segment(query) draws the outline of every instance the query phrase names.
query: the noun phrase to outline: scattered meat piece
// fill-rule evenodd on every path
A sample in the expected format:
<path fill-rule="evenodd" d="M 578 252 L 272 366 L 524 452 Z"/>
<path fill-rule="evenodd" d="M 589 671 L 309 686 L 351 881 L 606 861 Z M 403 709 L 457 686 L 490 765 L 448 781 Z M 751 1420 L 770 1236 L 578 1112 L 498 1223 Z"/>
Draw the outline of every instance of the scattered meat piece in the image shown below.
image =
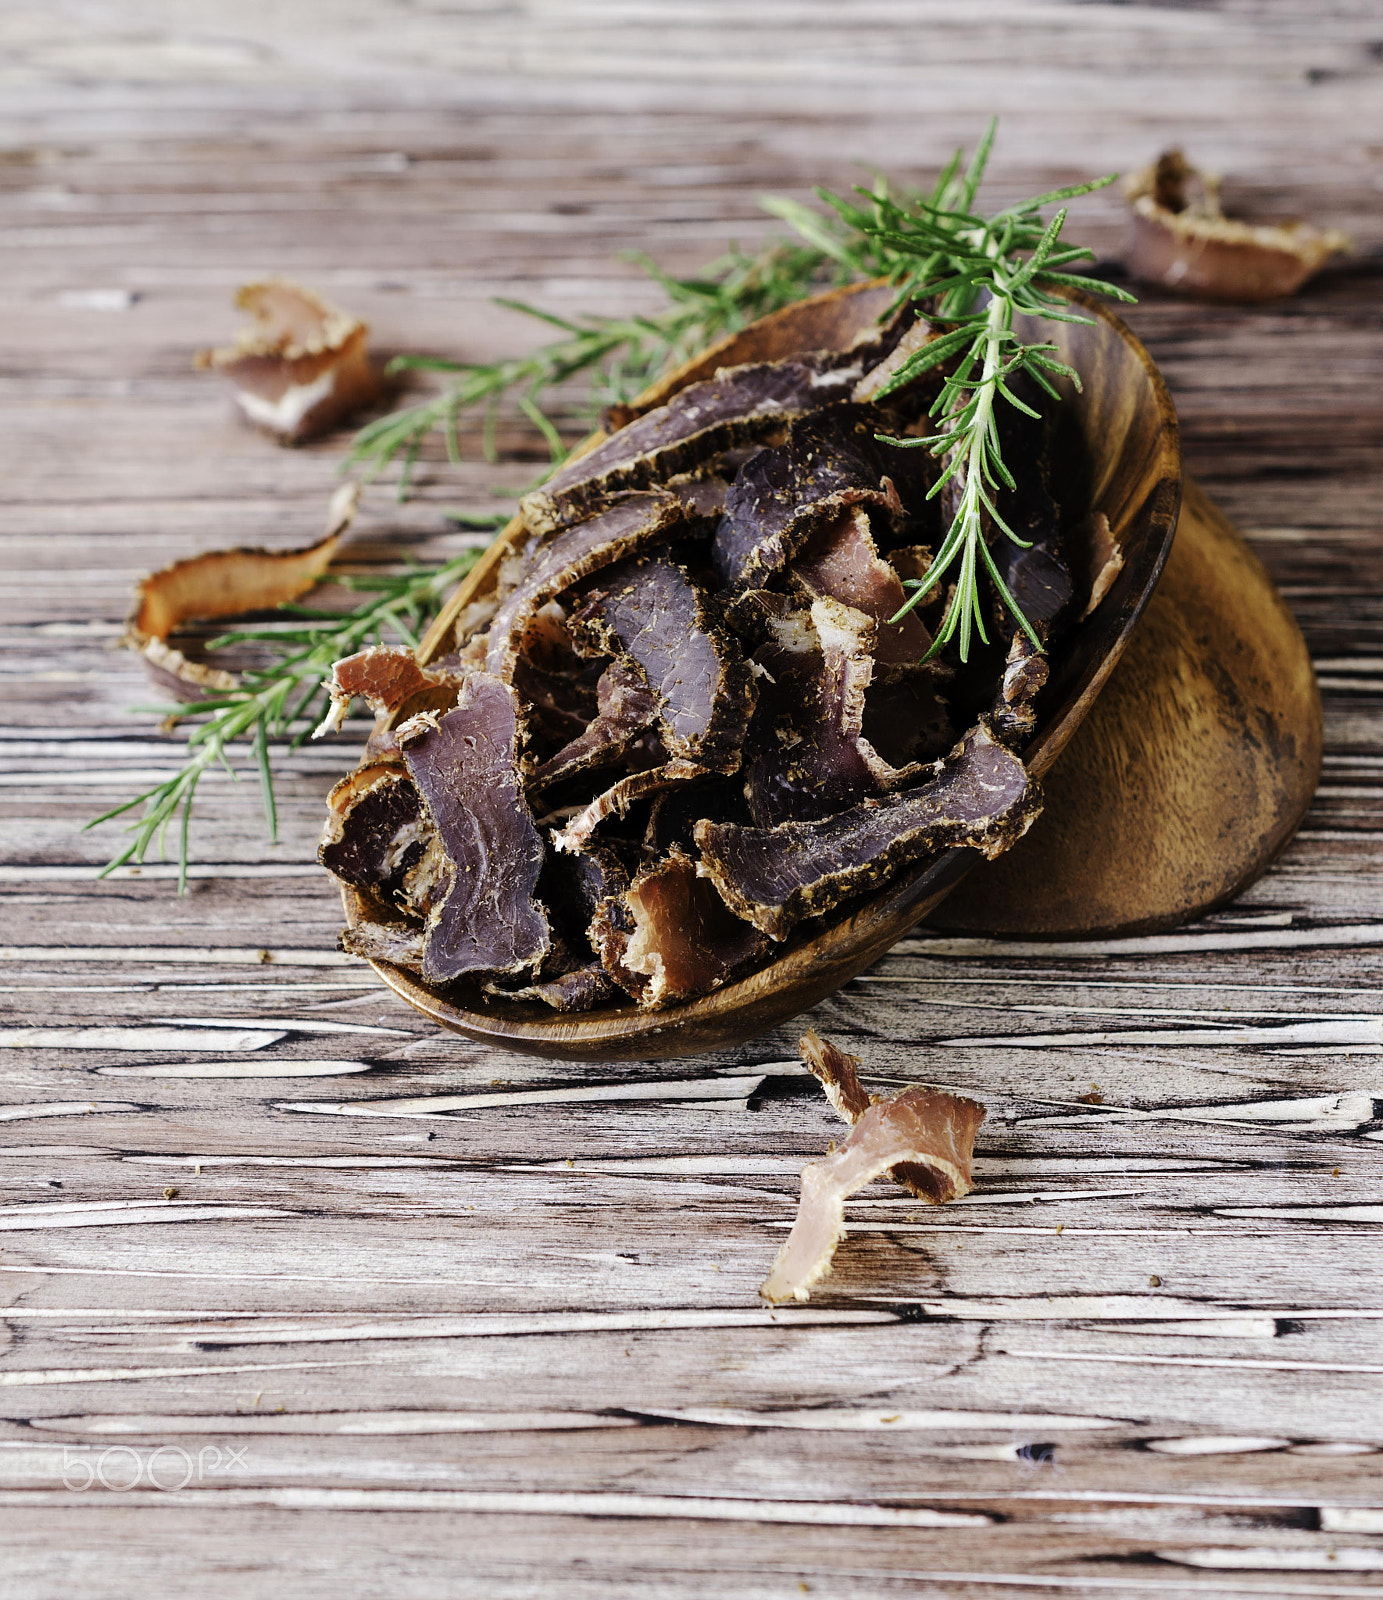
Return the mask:
<path fill-rule="evenodd" d="M 1353 242 L 1339 230 L 1321 230 L 1299 221 L 1253 224 L 1224 216 L 1219 197 L 1219 179 L 1190 165 L 1178 148 L 1165 152 L 1153 166 L 1132 177 L 1124 187 L 1132 210 L 1132 236 L 1127 265 L 1135 277 L 1207 300 L 1256 303 L 1290 295 L 1321 268 L 1330 256 L 1350 253 Z"/>
<path fill-rule="evenodd" d="M 619 489 L 641 488 L 697 465 L 721 450 L 778 432 L 789 418 L 849 394 L 855 378 L 847 371 L 832 370 L 833 355 L 817 357 L 807 354 L 783 361 L 723 368 L 712 377 L 682 389 L 668 403 L 629 422 L 589 452 L 565 464 L 544 486 L 524 497 L 519 506 L 530 529 L 544 533 L 589 515 Z"/>
<path fill-rule="evenodd" d="M 681 501 L 689 520 L 715 522 L 723 514 L 729 483 L 726 478 L 706 470 L 671 478 L 665 487 Z"/>
<path fill-rule="evenodd" d="M 876 625 L 873 656 L 878 676 L 894 676 L 901 669 L 915 668 L 931 647 L 932 637 L 914 609 L 895 624 L 892 619 L 908 599 L 896 570 L 879 557 L 871 534 L 868 513 L 861 507 L 853 507 L 815 535 L 789 567 L 790 579 L 809 601 L 829 596 L 869 616 Z"/>
<path fill-rule="evenodd" d="M 714 775 L 698 783 L 669 788 L 653 798 L 642 842 L 643 857 L 649 861 L 661 859 L 675 845 L 689 852 L 693 847 L 693 828 L 699 819 L 712 816 L 721 821 L 752 821 L 745 799 L 744 783 L 739 775 Z"/>
<path fill-rule="evenodd" d="M 421 667 L 409 646 L 372 646 L 334 663 L 331 676 L 325 683 L 331 702 L 321 725 L 313 732 L 314 739 L 341 728 L 354 697 L 363 697 L 376 717 L 398 714 L 404 718 L 429 710 L 444 710 L 455 704 L 465 677 L 446 667 Z"/>
<path fill-rule="evenodd" d="M 722 985 L 738 969 L 761 954 L 767 945 L 761 934 L 730 912 L 710 884 L 698 876 L 694 861 L 675 846 L 666 858 L 640 873 L 615 905 L 602 907 L 591 936 L 599 943 L 607 972 L 636 998 L 642 1009 L 653 1009 L 708 992 Z"/>
<path fill-rule="evenodd" d="M 221 370 L 234 385 L 236 403 L 247 420 L 286 443 L 297 444 L 320 434 L 374 398 L 379 391 L 368 357 L 368 329 L 364 323 L 328 303 L 313 291 L 280 277 L 244 285 L 236 294 L 235 306 L 251 314 L 252 324 L 238 333 L 233 347 L 200 351 L 195 359 L 196 368 Z"/>
<path fill-rule="evenodd" d="M 756 719 L 753 742 L 756 753 L 747 770 L 745 786 L 752 818 L 759 827 L 822 818 L 899 785 L 919 772 L 895 771 L 870 745 L 861 732 L 871 678 L 875 630 L 872 621 L 861 612 L 830 598 L 814 601 L 809 614 L 798 613 L 770 626 L 770 641 L 754 657 L 768 678 L 761 692 L 762 714 Z"/>
<path fill-rule="evenodd" d="M 991 552 L 1002 579 L 1023 615 L 1044 638 L 1051 640 L 1070 616 L 1074 602 L 1074 587 L 1071 573 L 1064 560 L 1044 545 L 1034 544 L 1025 549 L 1003 538 L 996 540 Z M 1011 614 L 996 602 L 995 609 L 1001 627 L 1011 622 Z"/>
<path fill-rule="evenodd" d="M 649 727 L 658 714 L 658 699 L 640 667 L 628 657 L 621 657 L 605 669 L 597 684 L 598 713 L 582 733 L 537 768 L 532 781 L 533 788 L 547 788 L 578 773 L 608 765 L 626 751 L 632 741 Z"/>
<path fill-rule="evenodd" d="M 152 681 L 185 701 L 239 689 L 241 680 L 233 674 L 192 661 L 166 643 L 169 635 L 190 621 L 216 619 L 274 608 L 297 599 L 314 587 L 326 571 L 356 511 L 359 485 L 351 484 L 338 489 L 331 502 L 326 531 L 314 545 L 291 550 L 237 549 L 209 552 L 177 562 L 142 579 L 136 587 L 135 602 L 121 642 L 141 654 Z"/>
<path fill-rule="evenodd" d="M 602 904 L 627 889 L 631 876 L 629 866 L 618 850 L 607 844 L 588 844 L 576 852 L 548 851 L 538 886 L 538 897 L 550 910 L 553 920 L 575 948 L 585 937 L 588 927 Z"/>
<path fill-rule="evenodd" d="M 622 496 L 599 515 L 566 530 L 536 550 L 523 573 L 522 579 L 499 607 L 487 637 L 486 670 L 503 681 L 510 682 L 529 624 L 543 605 L 581 579 L 664 537 L 670 528 L 683 520 L 684 511 L 678 499 L 661 490 Z"/>
<path fill-rule="evenodd" d="M 1082 533 L 1088 542 L 1090 554 L 1091 587 L 1090 598 L 1083 613 L 1083 618 L 1090 616 L 1107 595 L 1124 564 L 1123 550 L 1115 538 L 1107 517 L 1103 512 L 1094 512 L 1083 522 Z"/>
<path fill-rule="evenodd" d="M 677 785 L 692 782 L 706 775 L 706 767 L 678 758 L 666 763 L 627 775 L 598 795 L 560 830 L 553 832 L 552 843 L 557 850 L 567 852 L 584 849 L 598 826 L 612 816 L 623 817 L 635 802 Z"/>
<path fill-rule="evenodd" d="M 469 973 L 513 973 L 533 969 L 548 951 L 552 939 L 547 918 L 534 895 L 545 852 L 522 792 L 518 770 L 520 735 L 519 707 L 512 689 L 495 678 L 477 673 L 468 678 L 457 707 L 443 715 L 427 714 L 397 730 L 410 773 L 430 811 L 451 869 L 449 891 L 428 917 L 423 974 L 429 981 L 444 982 Z"/>
<path fill-rule="evenodd" d="M 1032 733 L 1036 725 L 1035 701 L 1049 679 L 1049 666 L 1045 656 L 1022 631 L 1016 631 L 1013 636 L 1002 681 L 991 712 L 991 724 L 997 737 L 1011 748 L 1018 748 Z"/>
<path fill-rule="evenodd" d="M 709 876 L 731 909 L 778 941 L 784 939 L 801 917 L 826 913 L 847 897 L 882 882 L 896 869 L 940 849 L 968 845 L 992 859 L 1021 837 L 1041 810 L 1040 792 L 1017 758 L 995 740 L 983 719 L 937 767 L 934 778 L 916 789 L 871 800 L 818 822 L 785 822 L 773 828 L 747 828 L 704 820 L 695 829 L 704 875 Z"/>
<path fill-rule="evenodd" d="M 782 569 L 817 529 L 834 521 L 847 506 L 872 505 L 901 514 L 904 507 L 886 471 L 874 433 L 883 425 L 879 414 L 866 406 L 842 405 L 805 416 L 793 424 L 788 439 L 780 446 L 759 451 L 739 470 L 727 496 L 725 513 L 714 537 L 713 560 L 722 582 L 730 589 L 757 588 Z"/>
<path fill-rule="evenodd" d="M 419 794 L 400 762 L 384 762 L 360 767 L 336 784 L 328 797 L 329 820 L 318 848 L 318 860 L 342 882 L 388 895 L 400 888 L 405 874 L 421 857 L 432 826 Z"/>
<path fill-rule="evenodd" d="M 425 936 L 423 927 L 417 923 L 405 922 L 363 920 L 341 931 L 338 943 L 341 950 L 369 961 L 383 961 L 406 970 L 421 974 L 423 970 Z"/>
<path fill-rule="evenodd" d="M 831 1105 L 844 1120 L 854 1125 L 872 1105 L 879 1103 L 883 1097 L 867 1093 L 858 1080 L 859 1058 L 846 1054 L 810 1029 L 799 1042 L 799 1052 L 808 1068 L 821 1082 Z M 906 1162 L 889 1167 L 889 1177 L 920 1199 L 933 1203 L 944 1203 L 957 1195 L 949 1179 L 935 1168 L 923 1164 Z M 984 1112 L 981 1107 L 979 1120 L 983 1120 Z"/>
<path fill-rule="evenodd" d="M 629 561 L 605 574 L 572 621 L 574 635 L 604 653 L 625 655 L 635 662 L 656 695 L 659 719 L 668 750 L 676 757 L 721 772 L 734 772 L 740 764 L 742 744 L 756 696 L 753 678 L 732 635 L 714 621 L 704 593 L 680 566 L 662 555 Z"/>
<path fill-rule="evenodd" d="M 811 1289 L 829 1272 L 835 1251 L 845 1234 L 844 1201 L 885 1172 L 903 1165 L 936 1175 L 923 1198 L 944 1202 L 970 1192 L 974 1137 L 986 1114 L 983 1106 L 974 1101 L 918 1086 L 874 1102 L 862 1111 L 845 1141 L 834 1153 L 802 1169 L 802 1192 L 796 1221 L 759 1293 L 770 1303 L 808 1300 Z"/>
<path fill-rule="evenodd" d="M 854 1124 L 876 1099 L 863 1089 L 858 1076 L 859 1058 L 846 1054 L 811 1029 L 799 1041 L 799 1052 L 806 1066 L 821 1082 L 830 1103 L 844 1121 Z"/>

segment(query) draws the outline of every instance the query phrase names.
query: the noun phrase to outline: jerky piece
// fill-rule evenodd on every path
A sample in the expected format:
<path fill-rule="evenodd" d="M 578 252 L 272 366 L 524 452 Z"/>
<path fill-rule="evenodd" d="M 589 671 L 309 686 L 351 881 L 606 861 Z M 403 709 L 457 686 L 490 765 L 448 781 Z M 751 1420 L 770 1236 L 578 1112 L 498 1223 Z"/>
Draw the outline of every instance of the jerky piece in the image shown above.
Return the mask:
<path fill-rule="evenodd" d="M 336 784 L 328 797 L 329 819 L 318 848 L 318 861 L 344 883 L 389 894 L 400 888 L 405 874 L 422 856 L 432 826 L 417 789 L 399 763 L 383 762 L 360 767 Z"/>
<path fill-rule="evenodd" d="M 866 692 L 861 734 L 881 760 L 895 769 L 904 769 L 918 762 L 932 762 L 951 748 L 957 739 L 947 707 L 939 689 L 944 669 L 933 666 L 890 683 L 871 683 Z"/>
<path fill-rule="evenodd" d="M 681 567 L 662 555 L 627 562 L 607 574 L 573 619 L 574 633 L 605 653 L 626 655 L 638 665 L 655 694 L 664 740 L 671 755 L 723 773 L 739 768 L 744 737 L 756 696 L 754 681 L 735 639 L 712 618 L 704 594 Z"/>
<path fill-rule="evenodd" d="M 866 1092 L 858 1079 L 859 1058 L 846 1054 L 810 1029 L 799 1042 L 799 1052 L 805 1064 L 822 1084 L 831 1105 L 846 1122 L 853 1124 L 884 1097 Z M 935 1168 L 916 1163 L 899 1163 L 889 1169 L 889 1177 L 919 1198 L 934 1203 L 943 1203 L 955 1197 L 957 1192 L 948 1177 Z"/>
<path fill-rule="evenodd" d="M 790 820 L 810 822 L 901 785 L 921 769 L 897 771 L 863 738 L 862 726 L 872 674 L 873 622 L 862 613 L 829 598 L 815 601 L 809 615 L 798 613 L 772 625 L 769 640 L 755 657 L 769 679 L 761 690 L 762 714 L 756 717 L 753 742 L 756 753 L 747 770 L 745 789 L 753 820 L 762 828 Z"/>
<path fill-rule="evenodd" d="M 1090 559 L 1091 587 L 1090 597 L 1081 618 L 1090 616 L 1107 595 L 1124 564 L 1124 553 L 1113 533 L 1107 517 L 1103 512 L 1093 512 L 1084 522 L 1082 530 L 1088 542 Z"/>
<path fill-rule="evenodd" d="M 355 696 L 362 697 L 377 717 L 398 713 L 405 717 L 432 710 L 444 710 L 455 704 L 465 677 L 446 667 L 421 667 L 409 646 L 371 646 L 333 664 L 331 676 L 323 683 L 330 697 L 330 705 L 320 726 L 313 733 L 314 739 L 341 728 Z"/>
<path fill-rule="evenodd" d="M 341 950 L 372 962 L 383 961 L 406 970 L 422 973 L 425 944 L 425 930 L 417 923 L 363 921 L 343 930 L 338 941 Z"/>
<path fill-rule="evenodd" d="M 693 830 L 697 821 L 710 816 L 720 821 L 751 821 L 751 817 L 745 799 L 743 782 L 738 775 L 716 775 L 700 782 L 670 788 L 654 797 L 642 841 L 643 857 L 650 861 L 660 859 L 675 845 L 689 852 L 693 849 Z"/>
<path fill-rule="evenodd" d="M 552 835 L 552 842 L 557 851 L 572 852 L 584 849 L 597 827 L 612 816 L 623 817 L 636 802 L 674 786 L 694 781 L 706 775 L 706 769 L 697 763 L 674 759 L 664 764 L 629 774 L 602 792 L 568 822 L 566 826 Z"/>
<path fill-rule="evenodd" d="M 871 618 L 876 626 L 873 653 L 877 676 L 892 677 L 919 664 L 931 646 L 932 638 L 915 609 L 895 623 L 892 619 L 907 601 L 897 570 L 880 559 L 871 534 L 868 513 L 856 506 L 819 531 L 809 542 L 789 568 L 790 579 L 809 601 L 829 596 Z"/>
<path fill-rule="evenodd" d="M 166 643 L 170 635 L 193 619 L 208 620 L 275 608 L 303 596 L 322 578 L 355 514 L 360 486 L 351 483 L 338 489 L 331 500 L 325 534 L 312 545 L 282 552 L 251 548 L 213 551 L 179 561 L 140 580 L 135 592 L 135 605 L 120 643 L 140 653 L 153 682 L 182 700 L 195 700 L 241 688 L 237 675 L 192 661 Z"/>
<path fill-rule="evenodd" d="M 534 788 L 545 788 L 578 773 L 607 765 L 625 753 L 631 742 L 648 728 L 658 714 L 658 700 L 640 667 L 626 656 L 606 667 L 597 684 L 598 713 L 581 734 L 538 767 L 533 779 Z"/>
<path fill-rule="evenodd" d="M 760 451 L 742 466 L 727 496 L 726 509 L 713 543 L 713 562 L 724 586 L 734 589 L 759 587 L 784 567 L 816 529 L 834 521 L 845 508 L 864 503 L 902 513 L 902 503 L 886 473 L 874 435 L 882 419 L 870 407 L 838 406 L 795 422 L 785 444 Z"/>
<path fill-rule="evenodd" d="M 1349 253 L 1353 247 L 1349 236 L 1335 229 L 1321 230 L 1300 221 L 1254 224 L 1225 216 L 1220 202 L 1219 179 L 1192 166 L 1178 148 L 1165 152 L 1153 166 L 1127 180 L 1125 190 L 1132 211 L 1133 229 L 1128 265 L 1134 276 L 1202 299 L 1243 303 L 1262 302 L 1291 294 L 1320 269 L 1331 255 Z"/>
<path fill-rule="evenodd" d="M 615 983 L 600 964 L 587 964 L 547 980 L 512 990 L 491 989 L 498 998 L 520 1001 L 538 1001 L 561 1013 L 585 1012 L 593 1009 L 618 995 L 619 991 Z"/>
<path fill-rule="evenodd" d="M 767 945 L 761 934 L 730 913 L 711 885 L 697 875 L 694 860 L 675 847 L 666 858 L 640 873 L 619 900 L 619 910 L 604 907 L 592 936 L 599 939 L 606 970 L 637 999 L 641 1009 L 654 1009 L 712 991 L 721 985 L 740 967 L 762 954 Z"/>
<path fill-rule="evenodd" d="M 678 499 L 662 491 L 623 496 L 600 515 L 567 530 L 535 551 L 515 589 L 504 599 L 491 625 L 486 646 L 486 671 L 506 682 L 511 680 L 525 634 L 539 607 L 579 580 L 659 539 L 685 515 Z"/>
<path fill-rule="evenodd" d="M 845 1235 L 844 1201 L 888 1170 L 904 1163 L 928 1168 L 938 1176 L 931 1195 L 945 1201 L 970 1192 L 974 1137 L 986 1111 L 978 1102 L 918 1086 L 869 1104 L 838 1151 L 803 1168 L 801 1197 L 796 1221 L 759 1293 L 770 1303 L 808 1300 L 811 1288 L 829 1272 L 836 1248 Z"/>
<path fill-rule="evenodd" d="M 721 450 L 750 441 L 761 441 L 793 416 L 849 395 L 854 379 L 849 371 L 831 371 L 832 356 L 805 355 L 783 361 L 722 368 L 712 378 L 687 386 L 664 405 L 631 421 L 589 452 L 565 465 L 542 487 L 521 499 L 520 507 L 529 528 L 544 533 L 587 516 L 619 489 L 640 488 L 686 471 Z"/>
<path fill-rule="evenodd" d="M 914 373 L 903 369 L 940 334 L 925 318 L 918 317 L 898 339 L 889 352 L 867 370 L 856 385 L 850 397 L 857 402 L 870 402 L 927 379 L 931 388 L 939 392 L 941 382 L 939 365 Z"/>
<path fill-rule="evenodd" d="M 898 868 L 940 849 L 968 845 L 993 859 L 1021 837 L 1041 810 L 1040 792 L 1020 761 L 995 740 L 982 719 L 937 768 L 935 777 L 917 789 L 866 802 L 817 822 L 785 822 L 773 828 L 749 828 L 703 821 L 695 829 L 704 874 L 710 877 L 731 909 L 780 941 L 802 917 L 827 912 L 847 897 L 882 883 Z"/>
<path fill-rule="evenodd" d="M 251 314 L 252 324 L 238 333 L 233 347 L 198 352 L 195 367 L 222 371 L 234 385 L 236 403 L 247 420 L 286 443 L 296 444 L 321 433 L 375 397 L 378 387 L 369 363 L 367 326 L 311 291 L 284 278 L 273 278 L 241 286 L 236 295 L 235 306 Z"/>
<path fill-rule="evenodd" d="M 545 852 L 522 793 L 517 766 L 520 737 L 519 708 L 511 688 L 479 672 L 468 679 L 457 707 L 441 716 L 426 714 L 398 730 L 410 773 L 427 804 L 451 870 L 448 892 L 429 914 L 423 973 L 429 981 L 444 982 L 472 972 L 513 973 L 534 968 L 550 948 L 551 936 L 547 918 L 534 895 Z"/>
<path fill-rule="evenodd" d="M 664 487 L 678 498 L 685 509 L 689 522 L 716 522 L 723 513 L 730 482 L 726 478 L 705 469 L 694 473 L 684 474 L 667 481 Z"/>
<path fill-rule="evenodd" d="M 1034 730 L 1036 723 L 1035 700 L 1049 679 L 1049 668 L 1046 658 L 1025 633 L 1015 631 L 1008 655 L 1003 678 L 991 712 L 991 723 L 997 738 L 1012 748 L 1017 748 Z"/>

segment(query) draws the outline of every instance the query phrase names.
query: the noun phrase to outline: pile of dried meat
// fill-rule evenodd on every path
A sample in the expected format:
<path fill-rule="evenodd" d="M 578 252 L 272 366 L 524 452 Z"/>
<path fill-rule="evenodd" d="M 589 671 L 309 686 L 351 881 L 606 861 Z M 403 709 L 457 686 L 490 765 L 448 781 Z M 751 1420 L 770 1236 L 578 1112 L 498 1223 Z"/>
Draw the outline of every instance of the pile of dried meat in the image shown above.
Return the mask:
<path fill-rule="evenodd" d="M 899 321 L 851 348 L 723 369 L 624 425 L 521 502 L 526 537 L 511 549 L 492 593 L 470 607 L 458 652 L 424 669 L 405 650 L 371 649 L 338 664 L 331 687 L 338 719 L 358 694 L 394 729 L 373 736 L 362 766 L 334 789 L 321 861 L 365 897 L 369 916 L 344 935 L 345 948 L 417 971 L 433 985 L 465 980 L 496 1001 L 541 1001 L 562 1012 L 615 1003 L 657 1008 L 707 992 L 770 958 L 781 941 L 935 851 L 963 845 L 994 857 L 1024 833 L 1041 804 L 1020 756 L 1047 673 L 1046 660 L 996 605 L 989 647 L 961 668 L 925 659 L 945 595 L 933 595 L 897 623 L 907 580 L 925 575 L 948 517 L 947 494 L 927 499 L 940 468 L 926 449 L 900 449 L 875 437 L 927 434 L 935 375 L 879 400 L 884 380 L 930 333 L 924 323 Z M 1049 474 L 1043 424 L 1003 407 L 1004 453 L 1017 478 L 999 508 L 1029 549 L 996 535 L 992 549 L 1010 591 L 1050 646 L 1086 609 L 1092 585 L 1075 576 Z"/>

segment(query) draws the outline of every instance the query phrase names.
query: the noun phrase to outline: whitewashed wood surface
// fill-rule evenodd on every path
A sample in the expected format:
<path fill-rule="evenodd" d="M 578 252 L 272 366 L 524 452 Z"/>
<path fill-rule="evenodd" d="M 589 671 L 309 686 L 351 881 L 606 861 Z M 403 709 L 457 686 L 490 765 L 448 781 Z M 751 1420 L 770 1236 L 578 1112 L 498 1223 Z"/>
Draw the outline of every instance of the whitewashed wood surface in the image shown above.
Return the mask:
<path fill-rule="evenodd" d="M 1376 4 L 1245 4 L 633 3 L 9 3 L 0 12 L 4 717 L 0 1077 L 0 1595 L 609 1596 L 1336 1596 L 1383 1591 L 1383 564 L 1381 515 L 1383 19 Z M 994 195 L 1143 162 L 1173 139 L 1229 174 L 1240 199 L 1352 230 L 1360 255 L 1285 306 L 1208 310 L 1149 293 L 1131 316 L 1172 383 L 1191 470 L 1249 534 L 1304 624 L 1326 695 L 1328 748 L 1322 792 L 1287 856 L 1235 906 L 1193 929 L 1123 944 L 995 945 L 918 934 L 811 1014 L 812 1024 L 866 1058 L 875 1087 L 926 1078 L 986 1100 L 975 1194 L 938 1214 L 880 1184 L 855 1202 L 836 1272 L 808 1307 L 767 1312 L 755 1292 L 793 1211 L 797 1172 L 838 1130 L 794 1062 L 796 1027 L 723 1056 L 594 1070 L 534 1063 L 438 1034 L 334 947 L 338 902 L 311 858 L 325 791 L 362 731 L 284 758 L 282 844 L 264 842 L 254 786 L 210 778 L 197 808 L 191 893 L 178 900 L 169 866 L 92 880 L 117 835 L 80 824 L 172 768 L 178 747 L 130 708 L 151 698 L 134 661 L 112 651 L 134 578 L 191 549 L 312 537 L 334 481 L 344 438 L 289 453 L 240 428 L 190 354 L 230 332 L 232 286 L 264 270 L 293 272 L 372 321 L 377 347 L 481 359 L 536 337 L 488 297 L 513 293 L 565 312 L 656 304 L 621 249 L 684 268 L 764 233 L 756 196 L 851 182 L 856 158 L 913 178 L 1002 111 Z M 492 487 L 528 477 L 534 443 L 515 430 L 500 468 L 429 461 L 411 504 L 374 491 L 349 558 L 359 566 L 463 546 L 442 508 L 489 509 Z M 1118 261 L 1120 202 L 1108 193 L 1078 207 L 1076 230 Z"/>

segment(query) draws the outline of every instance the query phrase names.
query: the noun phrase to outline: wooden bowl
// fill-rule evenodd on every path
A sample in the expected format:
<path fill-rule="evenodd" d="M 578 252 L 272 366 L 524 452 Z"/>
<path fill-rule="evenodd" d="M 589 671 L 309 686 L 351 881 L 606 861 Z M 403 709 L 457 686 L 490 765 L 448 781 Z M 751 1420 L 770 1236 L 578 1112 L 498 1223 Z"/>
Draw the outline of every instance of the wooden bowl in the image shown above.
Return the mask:
<path fill-rule="evenodd" d="M 1182 485 L 1178 433 L 1173 403 L 1148 353 L 1122 321 L 1094 302 L 1081 302 L 1093 323 L 1018 325 L 1021 337 L 1053 339 L 1062 359 L 1081 373 L 1082 391 L 1067 394 L 1058 410 L 1056 461 L 1060 497 L 1069 511 L 1103 510 L 1124 553 L 1124 567 L 1098 608 L 1067 637 L 1043 697 L 1039 727 L 1023 754 L 1031 772 L 1043 776 L 1063 751 L 1116 666 L 1164 568 L 1176 526 Z M 372 963 L 385 984 L 443 1027 L 517 1051 L 571 1061 L 649 1060 L 735 1046 L 804 1010 L 864 969 L 933 910 L 981 859 L 973 850 L 953 849 L 927 859 L 824 922 L 799 928 L 767 966 L 706 996 L 652 1013 L 630 1005 L 562 1017 L 539 1005 L 489 1001 L 461 983 L 440 990 L 385 962 Z M 866 284 L 827 293 L 762 319 L 661 379 L 639 398 L 638 409 L 647 410 L 722 366 L 777 358 L 815 348 L 844 348 L 879 316 L 893 293 L 886 285 Z M 516 518 L 500 535 L 453 595 L 419 648 L 425 663 L 456 648 L 455 623 L 471 600 L 493 587 L 502 555 L 523 532 Z M 369 904 L 348 890 L 345 899 L 348 921 L 371 915 Z"/>

